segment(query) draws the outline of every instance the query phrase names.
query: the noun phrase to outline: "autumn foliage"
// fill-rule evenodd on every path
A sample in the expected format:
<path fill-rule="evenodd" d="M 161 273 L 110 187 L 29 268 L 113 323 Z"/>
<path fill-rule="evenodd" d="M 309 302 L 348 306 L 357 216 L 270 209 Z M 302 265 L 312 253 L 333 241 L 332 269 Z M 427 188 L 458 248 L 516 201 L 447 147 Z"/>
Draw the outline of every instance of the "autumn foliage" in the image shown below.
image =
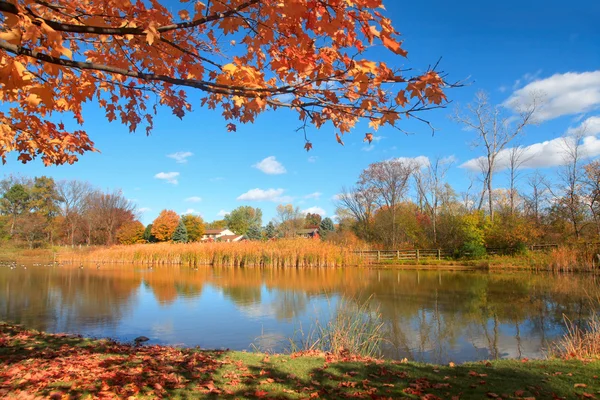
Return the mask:
<path fill-rule="evenodd" d="M 169 210 L 163 210 L 159 215 L 153 222 L 151 232 L 158 241 L 170 241 L 176 228 L 179 223 L 179 215 L 175 211 Z"/>
<path fill-rule="evenodd" d="M 145 243 L 143 236 L 145 228 L 141 222 L 137 221 L 133 221 L 124 224 L 117 232 L 117 238 L 120 244 L 128 244 Z"/>
<path fill-rule="evenodd" d="M 187 0 L 175 2 L 116 0 L 83 2 L 68 0 L 37 1 L 23 0 L 0 0 L 0 97 L 9 107 L 0 113 L 0 155 L 5 163 L 8 152 L 16 152 L 20 161 L 27 162 L 38 156 L 47 164 L 74 163 L 79 154 L 95 150 L 93 141 L 81 127 L 84 123 L 83 104 L 93 101 L 101 108 L 109 121 L 118 120 L 133 131 L 141 127 L 150 134 L 158 108 L 164 107 L 180 118 L 192 110 L 192 104 L 221 110 L 227 131 L 236 131 L 236 122 L 249 123 L 264 111 L 285 108 L 296 111 L 305 134 L 307 126 L 320 127 L 329 122 L 335 129 L 335 138 L 341 145 L 343 134 L 348 133 L 360 119 L 368 120 L 373 130 L 385 125 L 397 126 L 399 120 L 445 104 L 444 79 L 433 67 L 415 76 L 407 75 L 408 67 L 365 58 L 364 51 L 371 46 L 381 46 L 394 55 L 406 57 L 407 53 L 392 22 L 384 14 L 383 0 L 325 1 L 237 0 L 194 2 Z M 306 138 L 305 147 L 309 151 L 313 144 Z M 364 140 L 372 141 L 373 133 L 367 133 Z"/>

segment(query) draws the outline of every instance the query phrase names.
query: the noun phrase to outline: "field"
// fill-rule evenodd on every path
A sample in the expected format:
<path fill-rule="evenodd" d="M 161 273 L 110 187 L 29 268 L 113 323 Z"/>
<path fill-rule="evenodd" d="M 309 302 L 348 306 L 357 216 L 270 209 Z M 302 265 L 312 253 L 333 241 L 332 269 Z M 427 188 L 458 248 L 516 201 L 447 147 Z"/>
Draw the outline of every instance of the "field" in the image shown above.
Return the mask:
<path fill-rule="evenodd" d="M 76 264 L 83 263 L 116 263 L 156 265 L 183 265 L 192 267 L 202 265 L 244 267 L 330 267 L 352 266 L 361 264 L 360 258 L 349 249 L 337 245 L 310 239 L 295 239 L 266 242 L 208 243 L 167 243 L 111 246 L 109 247 L 64 249 L 59 252 L 58 257 L 59 261 Z"/>

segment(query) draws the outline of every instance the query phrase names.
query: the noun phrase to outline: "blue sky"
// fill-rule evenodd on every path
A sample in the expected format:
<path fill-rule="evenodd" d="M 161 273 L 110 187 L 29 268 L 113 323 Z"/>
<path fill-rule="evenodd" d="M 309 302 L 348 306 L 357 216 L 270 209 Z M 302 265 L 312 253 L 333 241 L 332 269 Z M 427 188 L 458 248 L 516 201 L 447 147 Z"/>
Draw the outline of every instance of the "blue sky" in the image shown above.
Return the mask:
<path fill-rule="evenodd" d="M 199 102 L 193 103 L 194 110 L 181 121 L 167 111 L 160 114 L 151 137 L 146 137 L 142 129 L 134 135 L 117 122 L 108 123 L 93 103 L 84 108 L 85 128 L 101 153 L 85 154 L 76 165 L 46 167 L 38 160 L 22 166 L 13 155 L 2 168 L 2 173 L 86 180 L 103 189 L 119 189 L 140 208 L 142 222 L 149 223 L 165 208 L 179 212 L 200 212 L 206 221 L 221 219 L 219 215 L 241 205 L 262 207 L 265 223 L 274 216 L 277 203 L 290 202 L 304 210 L 316 210 L 330 217 L 336 212 L 333 197 L 343 185 L 352 186 L 362 170 L 372 162 L 399 157 L 420 157 L 453 156 L 456 160 L 448 174 L 448 180 L 460 193 L 469 183 L 468 176 L 473 159 L 483 154 L 482 149 L 472 148 L 474 133 L 463 129 L 448 118 L 456 105 L 471 102 L 475 92 L 482 89 L 488 92 L 493 102 L 500 104 L 510 99 L 525 99 L 531 88 L 545 92 L 546 101 L 539 126 L 528 128 L 518 144 L 529 147 L 534 156 L 526 173 L 538 168 L 551 175 L 560 161 L 554 140 L 587 121 L 589 130 L 585 145 L 588 157 L 600 155 L 600 79 L 600 3 L 596 0 L 584 0 L 568 3 L 551 0 L 509 0 L 497 2 L 431 0 L 427 3 L 385 1 L 387 13 L 403 36 L 409 55 L 408 61 L 374 48 L 370 54 L 396 66 L 406 65 L 421 71 L 442 56 L 441 68 L 449 74 L 449 80 L 465 80 L 469 85 L 446 92 L 453 103 L 446 109 L 421 114 L 438 129 L 434 136 L 425 125 L 410 120 L 402 126 L 415 134 L 406 135 L 390 128 L 380 129 L 375 135 L 380 139 L 367 147 L 362 141 L 368 126 L 362 124 L 343 138 L 345 146 L 337 145 L 332 127 L 308 131 L 315 148 L 307 153 L 303 148 L 303 137 L 294 130 L 298 127 L 297 117 L 289 111 L 267 112 L 251 125 L 238 125 L 237 132 L 228 132 L 219 113 L 201 108 Z M 496 183 L 502 187 L 504 174 L 500 170 Z"/>

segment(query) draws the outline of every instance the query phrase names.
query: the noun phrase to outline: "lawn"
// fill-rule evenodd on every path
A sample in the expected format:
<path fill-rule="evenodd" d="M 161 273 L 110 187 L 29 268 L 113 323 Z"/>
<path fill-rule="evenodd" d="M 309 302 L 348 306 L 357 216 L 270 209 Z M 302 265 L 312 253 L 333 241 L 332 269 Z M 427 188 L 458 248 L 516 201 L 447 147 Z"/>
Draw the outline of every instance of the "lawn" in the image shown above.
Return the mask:
<path fill-rule="evenodd" d="M 267 398 L 290 399 L 318 398 L 339 399 L 352 398 L 465 399 L 499 398 L 522 399 L 527 398 L 550 399 L 600 398 L 600 361 L 526 360 L 506 360 L 442 366 L 438 365 L 357 359 L 346 355 L 336 357 L 322 354 L 270 355 L 228 351 L 209 351 L 161 346 L 135 346 L 107 340 L 94 340 L 65 335 L 53 335 L 27 330 L 15 325 L 0 324 L 0 397 L 19 399 L 41 397 L 58 399 L 67 398 L 152 398 L 160 397 L 185 399 L 198 398 Z"/>

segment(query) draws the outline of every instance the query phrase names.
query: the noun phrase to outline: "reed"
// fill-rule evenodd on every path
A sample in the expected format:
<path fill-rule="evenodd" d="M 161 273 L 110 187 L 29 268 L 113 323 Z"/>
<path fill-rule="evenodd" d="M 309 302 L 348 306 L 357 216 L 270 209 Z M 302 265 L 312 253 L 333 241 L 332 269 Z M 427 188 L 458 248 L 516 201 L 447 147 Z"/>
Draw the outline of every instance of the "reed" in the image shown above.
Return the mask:
<path fill-rule="evenodd" d="M 291 239 L 266 242 L 255 242 L 251 241 L 230 243 L 169 243 L 126 245 L 81 249 L 65 249 L 59 252 L 58 258 L 61 262 L 72 263 L 114 263 L 160 265 L 181 265 L 193 267 L 203 265 L 238 267 L 333 267 L 357 265 L 361 264 L 361 259 L 348 248 L 312 239 Z"/>
<path fill-rule="evenodd" d="M 363 302 L 356 300 L 340 300 L 336 308 L 335 314 L 324 324 L 317 317 L 313 322 L 309 330 L 305 332 L 301 327 L 294 332 L 294 336 L 289 339 L 290 346 L 289 350 L 293 353 L 314 351 L 331 353 L 337 356 L 349 355 L 373 358 L 381 357 L 381 346 L 385 340 L 384 324 L 379 309 L 371 307 L 371 297 Z"/>

